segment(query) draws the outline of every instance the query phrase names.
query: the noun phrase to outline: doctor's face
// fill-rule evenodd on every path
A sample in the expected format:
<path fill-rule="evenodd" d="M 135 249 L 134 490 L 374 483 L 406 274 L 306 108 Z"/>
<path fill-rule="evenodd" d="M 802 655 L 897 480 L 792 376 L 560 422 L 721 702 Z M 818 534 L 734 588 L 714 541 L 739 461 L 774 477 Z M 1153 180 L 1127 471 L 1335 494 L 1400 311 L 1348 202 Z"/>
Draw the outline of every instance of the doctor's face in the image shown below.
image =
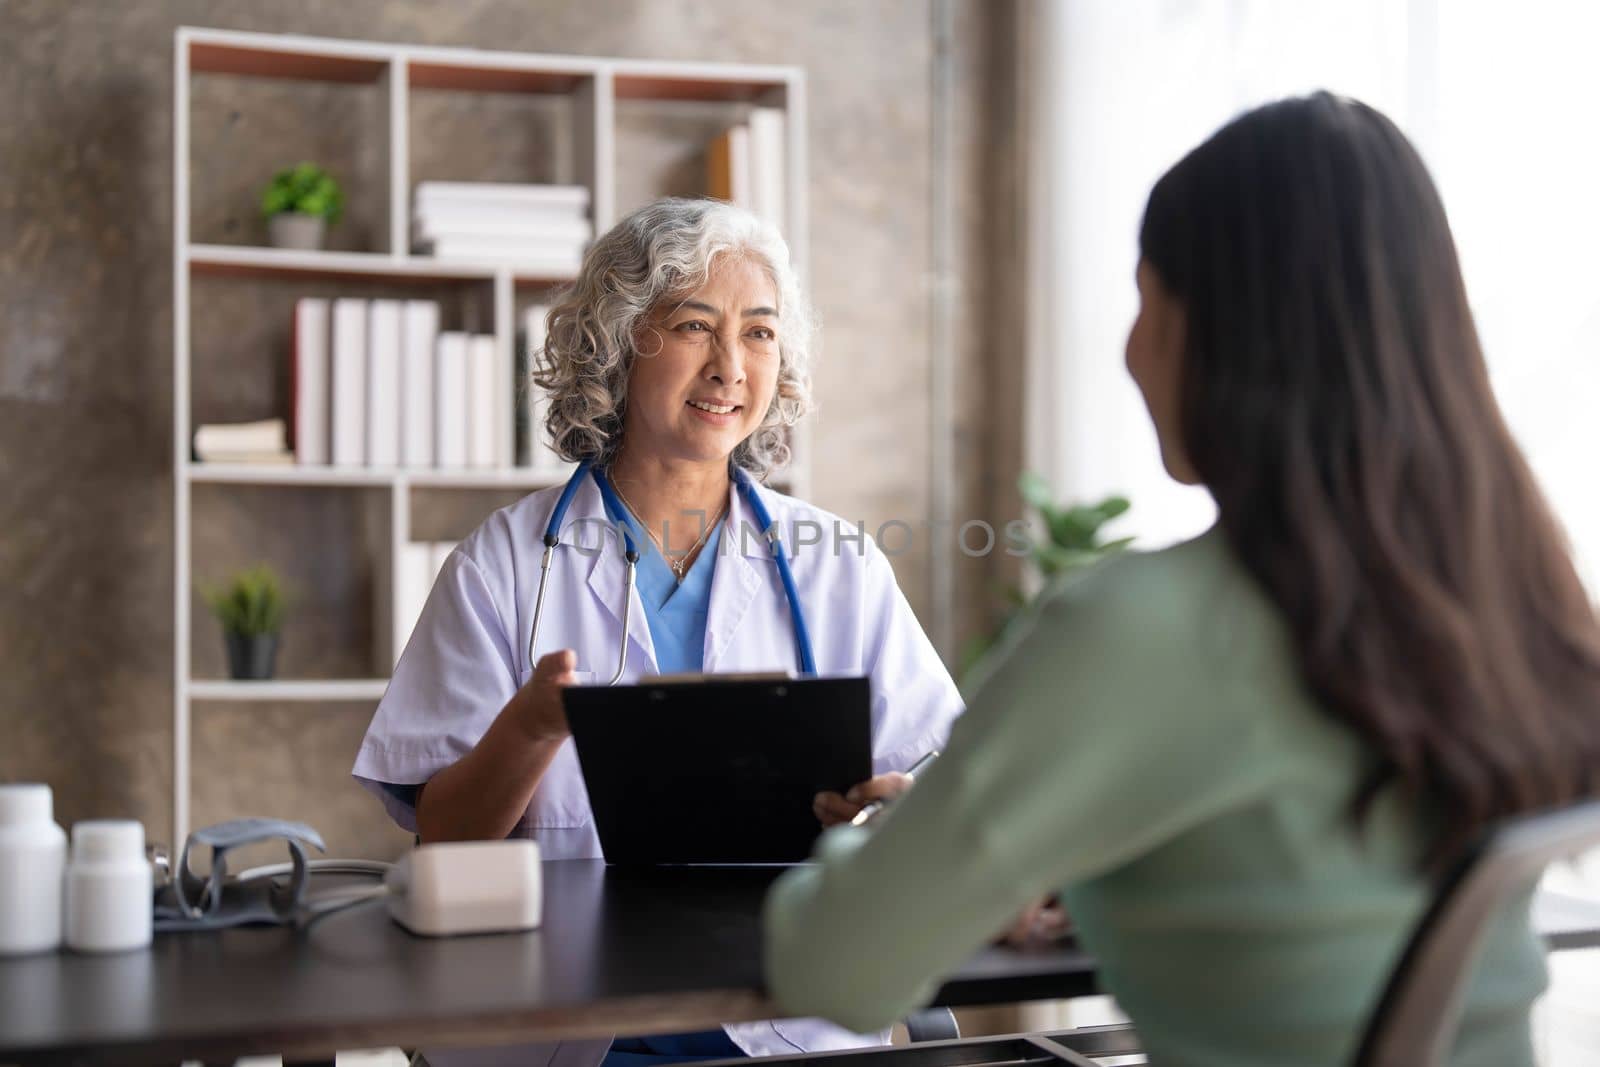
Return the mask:
<path fill-rule="evenodd" d="M 653 311 L 636 337 L 637 354 L 630 373 L 623 436 L 630 450 L 660 458 L 702 462 L 724 461 L 760 425 L 773 399 L 780 362 L 776 287 L 758 261 L 750 257 L 725 255 L 715 260 L 706 283 L 679 301 L 668 301 Z"/>

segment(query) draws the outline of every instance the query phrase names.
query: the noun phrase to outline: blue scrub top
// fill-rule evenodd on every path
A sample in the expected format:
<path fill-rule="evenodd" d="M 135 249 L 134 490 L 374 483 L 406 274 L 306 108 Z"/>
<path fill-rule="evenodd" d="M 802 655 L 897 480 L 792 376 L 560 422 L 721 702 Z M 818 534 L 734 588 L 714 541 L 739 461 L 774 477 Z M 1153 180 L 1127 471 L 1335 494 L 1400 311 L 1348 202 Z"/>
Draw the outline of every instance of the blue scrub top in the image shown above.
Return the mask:
<path fill-rule="evenodd" d="M 680 583 L 636 517 L 624 506 L 619 516 L 608 505 L 607 512 L 613 521 L 627 522 L 641 556 L 636 573 L 636 585 L 654 646 L 658 671 L 663 674 L 700 672 L 703 668 L 706 627 L 712 583 L 723 524 L 719 522 L 711 531 L 697 558 Z"/>

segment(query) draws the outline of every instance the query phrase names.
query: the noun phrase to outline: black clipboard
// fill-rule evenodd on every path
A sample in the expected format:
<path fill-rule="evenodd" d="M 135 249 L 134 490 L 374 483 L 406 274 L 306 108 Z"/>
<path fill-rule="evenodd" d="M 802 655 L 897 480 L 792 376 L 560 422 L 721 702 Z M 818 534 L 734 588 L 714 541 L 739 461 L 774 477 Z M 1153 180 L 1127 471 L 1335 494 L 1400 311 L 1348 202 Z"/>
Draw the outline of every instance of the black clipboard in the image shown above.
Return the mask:
<path fill-rule="evenodd" d="M 787 679 L 720 679 L 710 676 L 697 681 L 651 681 L 629 686 L 579 686 L 563 689 L 563 700 L 606 861 L 615 865 L 715 864 L 790 864 L 805 861 L 820 830 L 812 805 L 814 794 L 826 790 L 842 792 L 871 776 L 871 689 L 867 677 Z"/>

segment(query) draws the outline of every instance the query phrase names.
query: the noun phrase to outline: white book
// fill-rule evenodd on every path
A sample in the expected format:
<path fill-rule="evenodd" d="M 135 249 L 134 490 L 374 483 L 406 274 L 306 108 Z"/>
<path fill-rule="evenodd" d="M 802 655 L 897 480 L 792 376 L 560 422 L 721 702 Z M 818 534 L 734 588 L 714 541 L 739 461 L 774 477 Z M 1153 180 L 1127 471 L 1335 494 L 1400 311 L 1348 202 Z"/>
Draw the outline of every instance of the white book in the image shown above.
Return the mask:
<path fill-rule="evenodd" d="M 297 301 L 295 311 L 292 378 L 295 455 L 298 463 L 305 465 L 326 465 L 330 459 L 330 352 L 330 304 L 326 298 L 302 298 Z"/>
<path fill-rule="evenodd" d="M 494 335 L 472 335 L 469 342 L 468 403 L 467 407 L 468 439 L 467 465 L 476 468 L 492 468 L 498 465 L 497 435 L 499 397 L 496 348 Z"/>
<path fill-rule="evenodd" d="M 333 305 L 331 376 L 331 460 L 333 464 L 359 466 L 365 464 L 366 450 L 367 300 L 340 297 Z"/>
<path fill-rule="evenodd" d="M 406 302 L 404 311 L 400 390 L 401 394 L 401 461 L 407 467 L 431 467 L 435 461 L 435 420 L 434 401 L 435 349 L 439 323 L 439 304 L 432 301 L 411 300 Z"/>
<path fill-rule="evenodd" d="M 436 346 L 435 379 L 435 402 L 436 464 L 442 468 L 459 468 L 467 466 L 468 458 L 468 333 L 449 331 L 439 333 Z"/>
<path fill-rule="evenodd" d="M 193 445 L 196 456 L 202 460 L 214 459 L 220 453 L 263 452 L 286 451 L 286 427 L 283 419 L 269 419 L 248 423 L 200 425 L 195 431 Z"/>
<path fill-rule="evenodd" d="M 583 252 L 577 247 L 561 252 L 535 253 L 519 247 L 509 247 L 480 240 L 451 238 L 432 241 L 418 250 L 442 261 L 506 264 L 559 277 L 575 277 L 581 267 Z"/>
<path fill-rule="evenodd" d="M 780 231 L 785 229 L 785 179 L 787 154 L 785 150 L 785 113 L 781 108 L 753 108 L 749 116 L 749 145 L 751 208 L 755 214 L 778 227 Z"/>
<path fill-rule="evenodd" d="M 367 451 L 367 465 L 377 467 L 396 467 L 400 462 L 402 306 L 401 301 L 381 299 L 370 301 L 368 327 Z"/>
<path fill-rule="evenodd" d="M 748 125 L 740 124 L 729 129 L 729 175 L 730 199 L 735 205 L 753 210 L 752 158 L 750 129 Z"/>
<path fill-rule="evenodd" d="M 415 238 L 425 240 L 440 236 L 514 236 L 585 244 L 594 238 L 593 223 L 584 215 L 567 212 L 529 211 L 511 211 L 488 206 L 473 206 L 453 207 L 414 213 L 412 221 L 412 231 Z"/>
<path fill-rule="evenodd" d="M 500 259 L 567 262 L 579 262 L 586 247 L 586 242 L 558 238 L 552 239 L 536 236 L 520 236 L 513 234 L 459 234 L 445 233 L 429 239 L 420 239 L 414 243 L 414 250 L 440 255 L 441 247 L 446 255 L 470 255 Z"/>
<path fill-rule="evenodd" d="M 587 212 L 590 202 L 590 192 L 587 186 L 490 182 L 462 182 L 424 181 L 417 185 L 415 203 L 419 209 L 458 204 L 501 204 L 516 207 L 537 207 Z"/>
<path fill-rule="evenodd" d="M 412 634 L 420 617 L 433 582 L 432 544 L 424 542 L 402 544 L 396 565 L 393 604 L 393 639 L 394 659 L 398 661 Z"/>

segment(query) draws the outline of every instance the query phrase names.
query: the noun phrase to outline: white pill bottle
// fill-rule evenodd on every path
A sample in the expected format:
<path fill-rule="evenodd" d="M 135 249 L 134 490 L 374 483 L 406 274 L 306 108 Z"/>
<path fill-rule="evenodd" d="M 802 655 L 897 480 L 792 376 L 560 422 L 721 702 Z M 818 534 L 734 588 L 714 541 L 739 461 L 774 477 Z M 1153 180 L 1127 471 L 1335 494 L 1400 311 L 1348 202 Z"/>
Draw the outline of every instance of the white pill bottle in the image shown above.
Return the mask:
<path fill-rule="evenodd" d="M 73 824 L 71 856 L 65 875 L 64 937 L 68 948 L 81 952 L 119 952 L 149 946 L 152 938 L 152 869 L 145 854 L 143 825 L 133 820 L 88 820 Z"/>
<path fill-rule="evenodd" d="M 54 951 L 62 941 L 62 903 L 67 840 L 63 829 L 53 820 L 53 795 L 49 785 L 28 783 L 20 784 L 0 784 L 0 956 Z"/>

